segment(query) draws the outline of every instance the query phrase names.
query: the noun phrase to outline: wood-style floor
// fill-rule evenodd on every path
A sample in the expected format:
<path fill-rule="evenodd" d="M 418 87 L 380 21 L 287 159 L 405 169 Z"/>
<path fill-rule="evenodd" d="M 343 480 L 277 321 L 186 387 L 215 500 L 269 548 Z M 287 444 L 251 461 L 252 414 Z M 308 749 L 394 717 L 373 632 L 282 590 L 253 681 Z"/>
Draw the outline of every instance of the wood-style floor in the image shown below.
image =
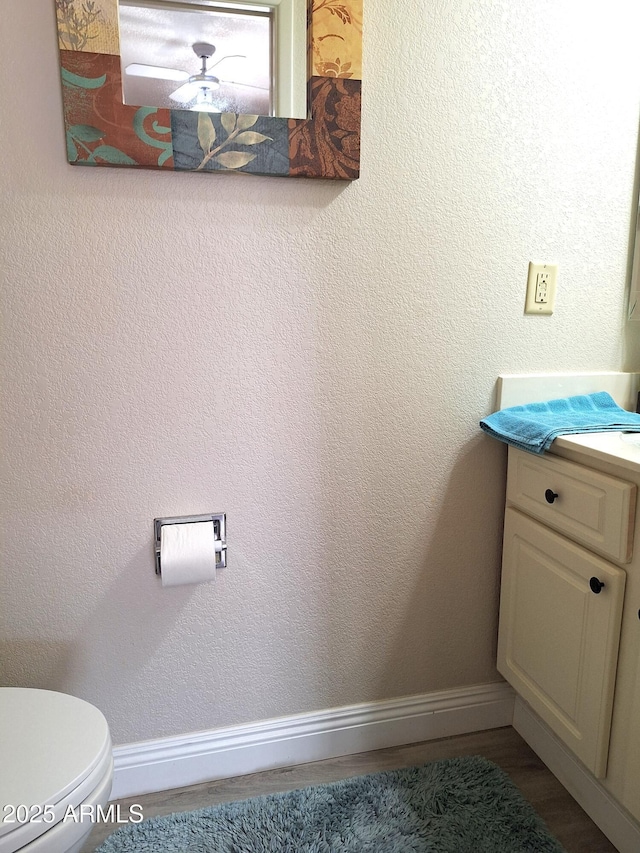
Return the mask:
<path fill-rule="evenodd" d="M 199 808 L 217 803 L 244 799 L 263 794 L 290 790 L 314 784 L 320 784 L 358 775 L 422 764 L 432 760 L 469 755 L 481 755 L 494 762 L 504 770 L 545 821 L 548 827 L 569 853 L 618 853 L 613 846 L 511 726 L 493 730 L 348 756 L 182 788 L 119 801 L 123 818 L 133 803 L 142 805 L 145 818 Z M 116 827 L 112 825 L 97 825 L 81 853 L 91 853 Z"/>

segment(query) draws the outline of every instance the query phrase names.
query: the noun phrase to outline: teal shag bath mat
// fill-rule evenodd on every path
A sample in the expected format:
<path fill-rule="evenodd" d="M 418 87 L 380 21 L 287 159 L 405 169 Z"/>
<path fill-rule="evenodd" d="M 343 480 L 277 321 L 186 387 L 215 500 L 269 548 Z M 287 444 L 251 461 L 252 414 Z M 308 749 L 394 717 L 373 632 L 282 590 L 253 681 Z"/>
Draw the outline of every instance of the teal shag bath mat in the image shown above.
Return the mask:
<path fill-rule="evenodd" d="M 501 769 L 482 757 L 466 757 L 433 762 L 419 767 L 357 777 L 330 784 L 224 804 L 148 820 L 120 828 L 101 845 L 95 853 L 428 853 L 564 853 L 563 849 L 549 833 L 543 822 Z"/>

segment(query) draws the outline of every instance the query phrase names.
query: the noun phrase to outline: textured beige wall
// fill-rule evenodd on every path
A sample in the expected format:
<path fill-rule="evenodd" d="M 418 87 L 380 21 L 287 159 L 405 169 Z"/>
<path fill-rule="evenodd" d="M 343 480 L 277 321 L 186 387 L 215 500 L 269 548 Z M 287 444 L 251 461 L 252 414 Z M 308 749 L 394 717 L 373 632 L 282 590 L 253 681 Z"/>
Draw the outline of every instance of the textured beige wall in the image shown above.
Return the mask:
<path fill-rule="evenodd" d="M 65 163 L 53 6 L 48 0 L 5 0 L 5 22 L 0 30 L 1 238 L 4 316 L 2 627 L 2 682 L 71 691 L 104 709 L 118 743 L 498 679 L 493 666 L 504 460 L 503 448 L 480 434 L 476 423 L 491 407 L 498 372 L 640 368 L 640 351 L 623 321 L 640 97 L 637 3 L 566 0 L 435 0 L 425 3 L 365 0 L 363 177 L 353 184 L 76 168 Z M 154 574 L 151 541 L 154 516 L 227 511 L 230 565 L 216 584 L 162 590 Z M 528 260 L 559 261 L 558 309 L 551 319 L 522 317 Z"/>

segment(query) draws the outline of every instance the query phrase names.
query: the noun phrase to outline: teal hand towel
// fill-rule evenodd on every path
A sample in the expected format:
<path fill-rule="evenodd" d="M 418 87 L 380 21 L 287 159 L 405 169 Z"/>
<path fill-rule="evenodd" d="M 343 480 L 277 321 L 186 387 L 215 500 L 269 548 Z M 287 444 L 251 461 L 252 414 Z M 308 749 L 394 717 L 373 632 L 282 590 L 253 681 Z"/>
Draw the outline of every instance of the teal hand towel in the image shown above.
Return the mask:
<path fill-rule="evenodd" d="M 555 438 L 561 435 L 595 432 L 616 431 L 640 432 L 640 414 L 632 413 L 620 408 L 606 391 L 512 407 L 500 410 L 480 421 L 480 427 L 491 436 L 521 449 L 540 454 L 548 450 Z"/>

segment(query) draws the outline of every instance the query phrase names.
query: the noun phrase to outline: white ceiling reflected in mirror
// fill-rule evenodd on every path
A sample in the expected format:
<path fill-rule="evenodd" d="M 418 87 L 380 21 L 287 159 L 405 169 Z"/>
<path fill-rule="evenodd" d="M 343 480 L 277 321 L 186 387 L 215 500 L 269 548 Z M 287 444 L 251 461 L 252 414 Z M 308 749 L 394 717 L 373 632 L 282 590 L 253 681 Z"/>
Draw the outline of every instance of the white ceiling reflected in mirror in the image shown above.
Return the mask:
<path fill-rule="evenodd" d="M 218 2 L 214 0 L 118 0 L 121 59 L 124 103 L 134 105 L 293 118 L 307 118 L 306 0 L 270 0 L 259 4 L 251 0 Z"/>

